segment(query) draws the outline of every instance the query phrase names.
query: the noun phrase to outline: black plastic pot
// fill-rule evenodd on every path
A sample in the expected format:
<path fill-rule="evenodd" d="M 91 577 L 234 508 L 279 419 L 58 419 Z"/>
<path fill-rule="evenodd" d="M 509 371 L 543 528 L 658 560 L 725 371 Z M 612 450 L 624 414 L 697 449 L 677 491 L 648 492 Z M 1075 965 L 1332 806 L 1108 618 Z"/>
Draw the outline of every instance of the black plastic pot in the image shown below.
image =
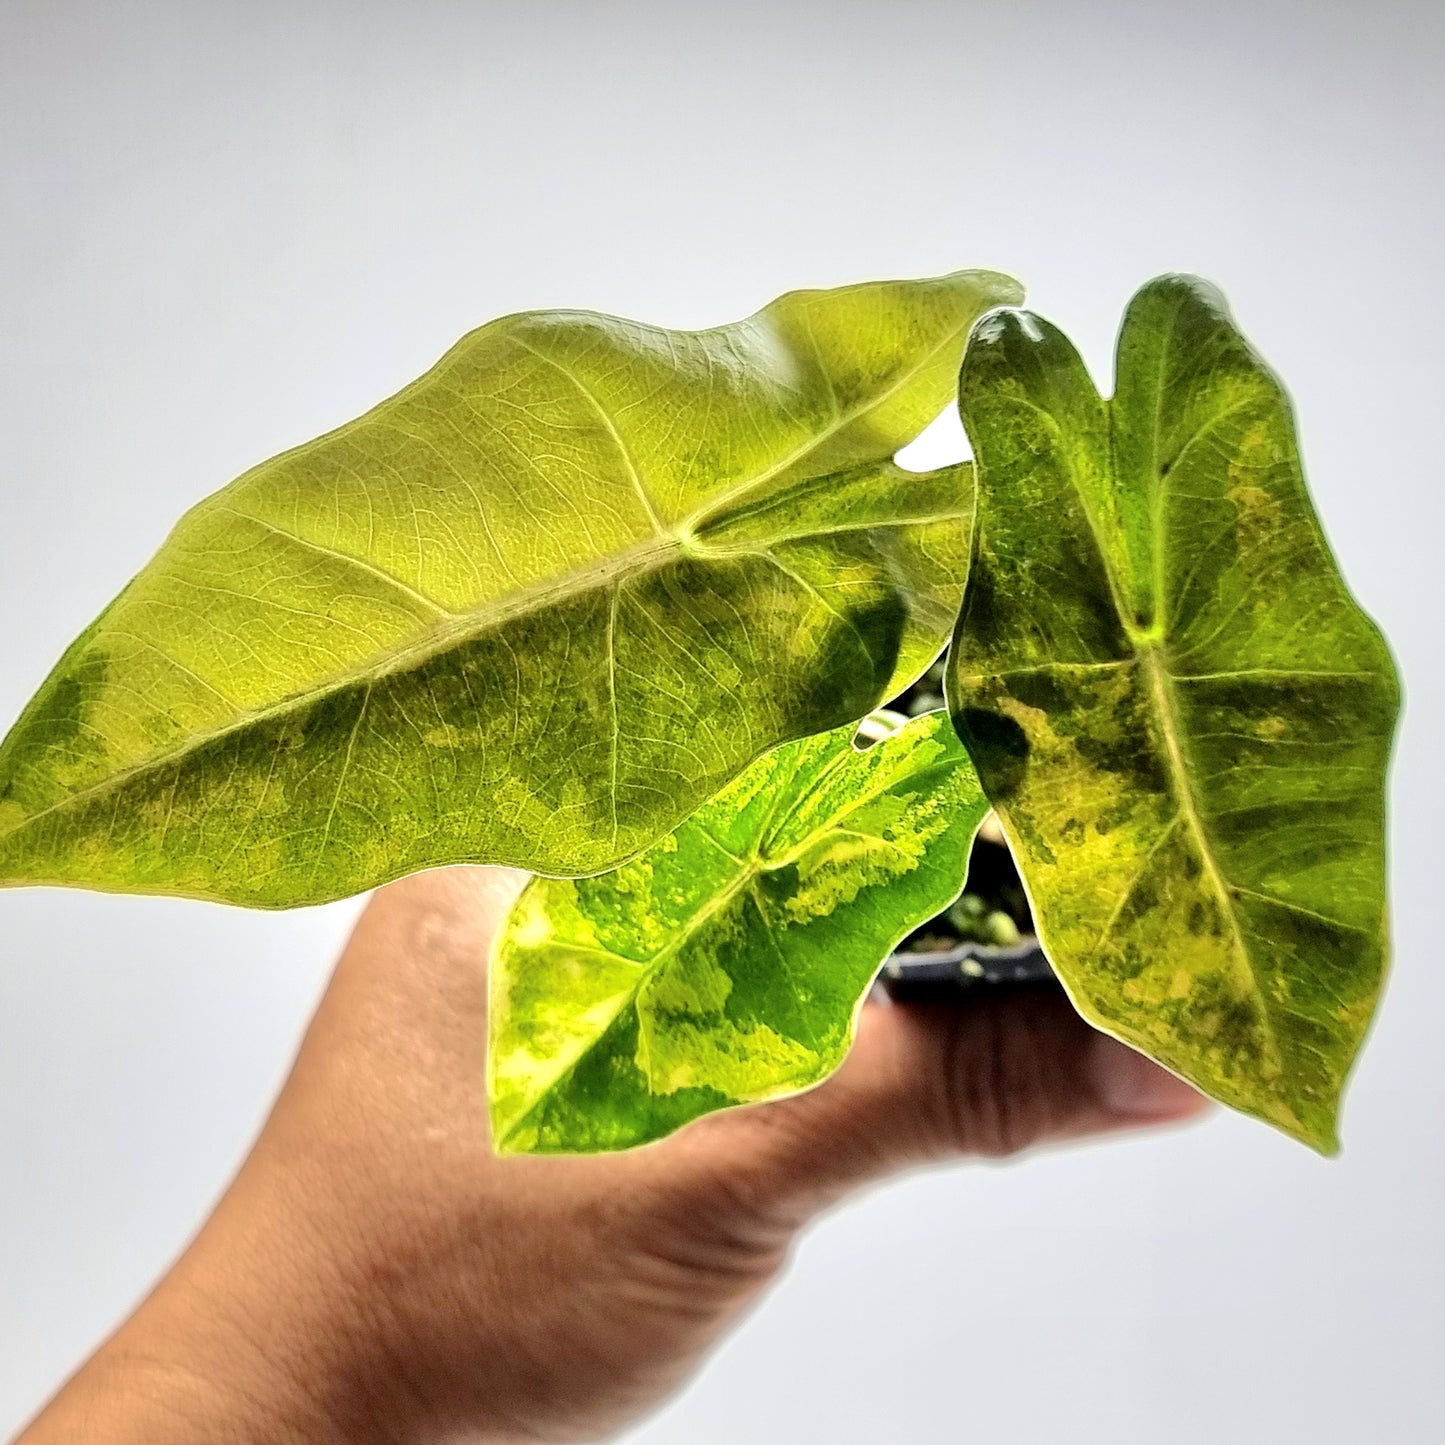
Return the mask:
<path fill-rule="evenodd" d="M 901 1002 L 945 1001 L 965 996 L 983 996 L 1005 988 L 1061 986 L 1036 938 L 1026 937 L 1014 946 L 1006 947 L 964 941 L 949 949 L 894 952 L 885 963 L 879 977 L 891 997 Z"/>

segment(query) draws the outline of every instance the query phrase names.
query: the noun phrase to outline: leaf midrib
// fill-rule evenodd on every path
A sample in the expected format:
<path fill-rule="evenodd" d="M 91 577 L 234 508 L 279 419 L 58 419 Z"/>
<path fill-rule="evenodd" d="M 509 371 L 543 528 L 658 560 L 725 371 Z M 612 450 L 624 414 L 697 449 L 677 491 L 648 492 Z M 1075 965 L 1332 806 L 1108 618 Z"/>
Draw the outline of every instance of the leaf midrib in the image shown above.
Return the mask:
<path fill-rule="evenodd" d="M 625 583 L 663 568 L 678 557 L 690 556 L 721 561 L 753 557 L 767 561 L 832 612 L 814 588 L 778 559 L 769 546 L 752 545 L 733 548 L 686 546 L 680 540 L 670 545 L 651 544 L 633 550 L 631 565 L 609 573 L 600 564 L 591 569 L 588 583 L 576 582 L 577 572 L 555 584 L 545 584 L 508 595 L 480 625 L 473 625 L 484 609 L 451 615 L 447 626 L 378 655 L 372 664 L 338 674 L 323 685 L 290 695 L 264 707 L 242 712 L 222 727 L 189 737 L 178 746 L 144 758 L 29 815 L 0 837 L 10 839 L 47 816 L 102 796 L 149 771 L 164 768 L 205 747 L 252 726 L 318 703 L 359 683 L 372 684 L 425 663 L 460 639 L 474 640 L 554 601 L 570 600 L 589 591 L 610 588 L 618 595 Z M 822 537 L 850 531 L 886 531 L 967 518 L 967 510 L 952 514 L 937 514 L 808 530 L 799 537 Z M 612 554 L 612 562 L 626 554 Z"/>
<path fill-rule="evenodd" d="M 1165 744 L 1166 760 L 1174 787 L 1175 800 L 1187 828 L 1193 834 L 1201 863 L 1214 888 L 1230 925 L 1238 955 L 1248 973 L 1258 1000 L 1263 1027 L 1276 1064 L 1283 1069 L 1285 1060 L 1270 1012 L 1268 999 L 1236 914 L 1231 886 L 1219 866 L 1207 831 L 1194 796 L 1193 783 L 1183 751 L 1169 675 L 1163 664 L 1161 647 L 1146 644 L 1137 650 L 1149 683 Z"/>

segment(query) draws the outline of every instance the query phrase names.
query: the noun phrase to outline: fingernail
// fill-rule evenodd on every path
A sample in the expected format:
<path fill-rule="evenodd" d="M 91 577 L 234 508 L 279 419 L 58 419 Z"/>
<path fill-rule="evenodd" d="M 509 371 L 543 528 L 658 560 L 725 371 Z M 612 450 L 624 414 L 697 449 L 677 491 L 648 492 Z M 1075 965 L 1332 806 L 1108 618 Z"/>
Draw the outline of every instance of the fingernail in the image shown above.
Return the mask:
<path fill-rule="evenodd" d="M 1160 1066 L 1115 1039 L 1101 1034 L 1094 1041 L 1089 1068 L 1099 1099 L 1112 1111 L 1125 1117 L 1163 1119 L 1183 1116 L 1197 1111 L 1205 1102 L 1195 1089 Z"/>

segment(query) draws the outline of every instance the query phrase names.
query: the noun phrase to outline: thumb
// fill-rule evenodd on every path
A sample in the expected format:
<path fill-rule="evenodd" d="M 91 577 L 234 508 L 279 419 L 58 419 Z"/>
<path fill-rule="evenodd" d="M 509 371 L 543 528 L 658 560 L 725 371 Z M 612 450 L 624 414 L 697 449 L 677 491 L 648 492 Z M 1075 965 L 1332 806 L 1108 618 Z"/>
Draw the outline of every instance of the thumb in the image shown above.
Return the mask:
<path fill-rule="evenodd" d="M 909 1166 L 955 1156 L 1002 1158 L 1040 1144 L 1184 1120 L 1207 1109 L 1207 1101 L 1185 1082 L 1082 1020 L 1061 990 L 1033 988 L 990 999 L 906 1005 L 870 1000 L 861 1013 L 856 1044 L 834 1077 L 808 1093 L 717 1119 L 717 1125 L 737 1131 L 728 1151 L 771 1199 L 802 1218 L 860 1184 Z"/>

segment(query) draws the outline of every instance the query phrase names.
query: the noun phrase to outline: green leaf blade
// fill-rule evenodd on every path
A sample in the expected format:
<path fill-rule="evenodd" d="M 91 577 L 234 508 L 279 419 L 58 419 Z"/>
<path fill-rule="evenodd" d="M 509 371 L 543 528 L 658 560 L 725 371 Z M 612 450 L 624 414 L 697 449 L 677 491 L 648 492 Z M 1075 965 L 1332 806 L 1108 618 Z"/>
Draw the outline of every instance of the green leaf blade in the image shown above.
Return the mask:
<path fill-rule="evenodd" d="M 688 334 L 573 311 L 508 317 L 466 337 L 427 375 L 354 422 L 256 468 L 184 517 L 156 558 L 72 647 L 0 748 L 0 884 L 47 883 L 196 896 L 268 908 L 328 901 L 429 865 L 484 860 L 569 875 L 606 869 L 654 841 L 771 745 L 855 719 L 926 666 L 946 636 L 965 579 L 972 493 L 966 466 L 916 477 L 889 460 L 948 400 L 967 331 L 980 312 L 1019 293 L 1007 278 L 979 273 L 788 295 L 739 324 Z"/>
<path fill-rule="evenodd" d="M 792 1093 L 815 1084 L 836 1068 L 850 1045 L 861 1001 L 882 960 L 910 930 L 947 906 L 963 888 L 972 838 L 989 805 L 945 716 L 931 713 L 863 752 L 853 750 L 851 727 L 787 744 L 764 757 L 661 842 L 614 873 L 581 880 L 533 880 L 494 946 L 489 1077 L 494 1146 L 502 1152 L 578 1152 L 645 1144 L 712 1110 Z"/>
<path fill-rule="evenodd" d="M 959 398 L 979 468 L 974 565 L 950 660 L 949 697 L 955 721 L 1016 850 L 1050 957 L 1084 1016 L 1172 1068 L 1210 1095 L 1333 1153 L 1340 1091 L 1374 1009 L 1385 964 L 1384 785 L 1399 686 L 1385 641 L 1346 591 L 1310 505 L 1285 392 L 1235 328 L 1217 292 L 1192 278 L 1168 277 L 1147 286 L 1131 305 L 1120 335 L 1115 399 L 1101 401 L 1076 353 L 1056 330 L 1032 316 L 1006 312 L 981 322 L 965 363 Z"/>

